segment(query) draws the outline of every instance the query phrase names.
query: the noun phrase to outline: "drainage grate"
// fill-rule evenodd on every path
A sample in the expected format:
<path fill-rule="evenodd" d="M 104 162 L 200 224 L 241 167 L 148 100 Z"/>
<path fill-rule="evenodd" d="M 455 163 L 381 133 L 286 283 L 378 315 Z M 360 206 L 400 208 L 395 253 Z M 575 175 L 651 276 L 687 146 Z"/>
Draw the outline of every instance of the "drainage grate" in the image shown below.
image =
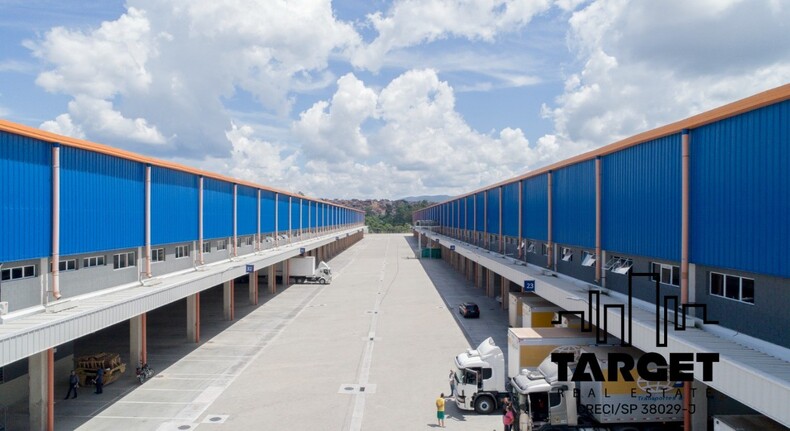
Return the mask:
<path fill-rule="evenodd" d="M 191 426 L 189 425 L 182 425 L 177 428 L 180 430 L 186 430 L 191 429 Z"/>
<path fill-rule="evenodd" d="M 225 423 L 229 416 L 230 415 L 223 415 L 209 414 L 203 419 L 202 423 L 216 423 L 218 424 Z"/>
<path fill-rule="evenodd" d="M 364 385 L 352 384 L 344 384 L 340 386 L 338 393 L 343 394 L 356 394 L 365 393 L 370 394 L 375 393 L 376 388 L 376 384 L 368 384 Z"/>

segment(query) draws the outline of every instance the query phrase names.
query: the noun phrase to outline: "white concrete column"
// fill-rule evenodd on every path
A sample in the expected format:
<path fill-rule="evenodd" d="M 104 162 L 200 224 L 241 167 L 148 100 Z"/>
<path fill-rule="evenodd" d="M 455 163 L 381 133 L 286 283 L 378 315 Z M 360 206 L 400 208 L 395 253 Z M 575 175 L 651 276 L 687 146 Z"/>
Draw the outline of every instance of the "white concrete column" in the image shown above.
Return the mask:
<path fill-rule="evenodd" d="M 130 318 L 130 367 L 134 367 L 147 362 L 146 341 L 146 313 Z"/>
<path fill-rule="evenodd" d="M 29 374 L 29 430 L 54 430 L 54 349 L 51 348 L 33 355 L 28 358 Z"/>
<path fill-rule="evenodd" d="M 275 265 L 271 265 L 268 269 L 268 281 L 270 293 L 274 294 L 277 292 L 276 283 L 276 267 Z"/>
<path fill-rule="evenodd" d="M 289 264 L 289 260 L 286 260 L 282 262 L 283 267 L 282 271 L 283 277 L 282 283 L 284 287 L 288 287 L 290 284 Z"/>
<path fill-rule="evenodd" d="M 223 283 L 223 313 L 225 320 L 234 320 L 234 280 L 230 280 Z"/>
<path fill-rule="evenodd" d="M 187 339 L 198 344 L 200 340 L 200 293 L 196 293 L 187 297 Z"/>
<path fill-rule="evenodd" d="M 493 271 L 489 270 L 487 272 L 486 292 L 487 296 L 492 297 L 496 296 L 495 295 L 495 274 Z"/>

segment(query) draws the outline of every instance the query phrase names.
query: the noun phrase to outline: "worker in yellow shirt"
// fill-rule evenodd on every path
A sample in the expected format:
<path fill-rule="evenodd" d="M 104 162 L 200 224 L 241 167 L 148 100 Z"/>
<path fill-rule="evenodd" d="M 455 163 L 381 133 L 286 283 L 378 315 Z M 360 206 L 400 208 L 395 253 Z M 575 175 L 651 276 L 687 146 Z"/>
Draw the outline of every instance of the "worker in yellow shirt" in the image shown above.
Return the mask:
<path fill-rule="evenodd" d="M 444 421 L 445 417 L 445 404 L 444 395 L 445 394 L 441 393 L 439 398 L 436 399 L 437 416 L 438 422 L 439 427 L 445 427 Z"/>

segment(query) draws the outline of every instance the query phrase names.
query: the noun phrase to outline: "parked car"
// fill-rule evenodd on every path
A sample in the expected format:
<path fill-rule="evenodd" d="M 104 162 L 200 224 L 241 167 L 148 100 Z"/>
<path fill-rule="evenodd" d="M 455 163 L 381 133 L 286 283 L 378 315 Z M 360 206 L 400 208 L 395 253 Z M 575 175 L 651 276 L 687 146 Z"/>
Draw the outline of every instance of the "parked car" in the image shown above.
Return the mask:
<path fill-rule="evenodd" d="M 480 314 L 480 310 L 477 304 L 469 302 L 470 303 L 462 303 L 459 307 L 459 311 L 462 316 L 466 318 L 479 318 Z"/>

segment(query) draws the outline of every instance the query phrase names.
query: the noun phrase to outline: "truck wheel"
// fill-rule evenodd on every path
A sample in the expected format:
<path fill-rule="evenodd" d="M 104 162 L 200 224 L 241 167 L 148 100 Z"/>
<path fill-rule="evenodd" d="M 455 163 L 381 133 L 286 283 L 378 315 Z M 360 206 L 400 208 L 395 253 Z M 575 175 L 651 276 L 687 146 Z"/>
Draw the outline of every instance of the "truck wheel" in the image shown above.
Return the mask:
<path fill-rule="evenodd" d="M 489 396 L 482 396 L 475 399 L 474 406 L 475 411 L 479 414 L 483 414 L 487 415 L 492 413 L 495 408 L 494 400 Z"/>
<path fill-rule="evenodd" d="M 326 279 L 322 278 L 319 279 L 319 284 L 323 285 L 326 284 Z"/>

